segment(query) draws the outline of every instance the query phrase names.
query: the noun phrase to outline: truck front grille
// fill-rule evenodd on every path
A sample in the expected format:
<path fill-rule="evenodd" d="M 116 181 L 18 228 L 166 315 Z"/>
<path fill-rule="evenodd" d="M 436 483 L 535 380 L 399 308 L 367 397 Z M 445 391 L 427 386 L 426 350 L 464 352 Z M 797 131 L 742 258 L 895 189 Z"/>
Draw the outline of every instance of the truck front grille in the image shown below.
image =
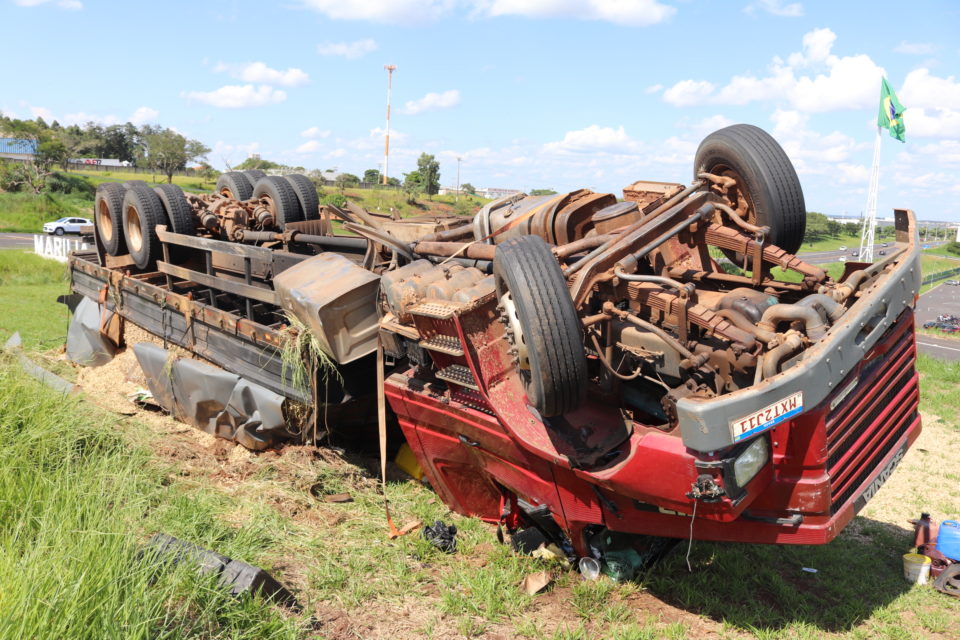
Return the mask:
<path fill-rule="evenodd" d="M 826 418 L 827 470 L 830 480 L 832 500 L 830 513 L 835 513 L 848 502 L 857 490 L 876 470 L 883 459 L 901 439 L 916 418 L 919 399 L 918 376 L 915 369 L 916 352 L 911 314 L 905 314 L 879 343 L 883 353 L 879 353 L 860 372 L 856 387 Z"/>

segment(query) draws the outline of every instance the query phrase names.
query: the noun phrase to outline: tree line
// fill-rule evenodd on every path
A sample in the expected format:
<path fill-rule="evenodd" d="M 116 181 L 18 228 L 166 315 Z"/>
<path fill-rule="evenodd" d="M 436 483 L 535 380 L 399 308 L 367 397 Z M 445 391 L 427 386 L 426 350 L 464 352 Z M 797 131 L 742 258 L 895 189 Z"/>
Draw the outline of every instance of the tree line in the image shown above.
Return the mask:
<path fill-rule="evenodd" d="M 39 117 L 35 120 L 21 120 L 0 115 L 0 133 L 5 137 L 27 140 L 33 143 L 35 153 L 24 162 L 6 167 L 4 190 L 28 189 L 40 194 L 48 179 L 58 165 L 65 169 L 69 160 L 80 158 L 107 158 L 129 163 L 133 166 L 150 168 L 164 174 L 171 183 L 173 173 L 184 169 L 188 164 L 205 158 L 211 149 L 199 141 L 188 138 L 170 128 L 150 124 L 137 126 L 129 122 L 107 126 L 91 122 L 83 126 L 76 125 L 62 126 L 55 120 L 49 124 Z"/>

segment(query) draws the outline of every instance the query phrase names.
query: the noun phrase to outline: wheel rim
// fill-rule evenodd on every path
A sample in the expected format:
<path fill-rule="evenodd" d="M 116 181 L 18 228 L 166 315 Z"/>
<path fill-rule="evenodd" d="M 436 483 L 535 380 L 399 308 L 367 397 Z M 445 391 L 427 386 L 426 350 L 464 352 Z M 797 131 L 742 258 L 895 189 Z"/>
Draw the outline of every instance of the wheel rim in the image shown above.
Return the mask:
<path fill-rule="evenodd" d="M 132 252 L 138 252 L 142 249 L 143 243 L 143 237 L 140 216 L 135 206 L 128 206 L 125 212 L 127 236 L 128 246 Z"/>
<path fill-rule="evenodd" d="M 113 234 L 113 224 L 108 205 L 106 199 L 102 199 L 99 204 L 97 215 L 98 217 L 98 224 L 101 237 L 108 242 L 112 240 Z"/>
<path fill-rule="evenodd" d="M 501 296 L 500 303 L 503 310 L 503 315 L 507 320 L 506 324 L 513 349 L 517 352 L 515 358 L 516 364 L 519 369 L 525 371 L 530 371 L 530 364 L 528 347 L 526 342 L 516 306 L 511 294 L 508 292 Z"/>

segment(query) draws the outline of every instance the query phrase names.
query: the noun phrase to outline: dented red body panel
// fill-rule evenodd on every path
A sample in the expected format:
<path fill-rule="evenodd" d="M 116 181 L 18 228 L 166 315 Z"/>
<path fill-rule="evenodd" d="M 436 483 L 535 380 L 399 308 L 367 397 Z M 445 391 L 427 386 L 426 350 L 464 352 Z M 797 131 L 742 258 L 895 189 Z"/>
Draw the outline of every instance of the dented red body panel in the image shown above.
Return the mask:
<path fill-rule="evenodd" d="M 500 518 L 504 495 L 515 495 L 534 505 L 547 505 L 578 553 L 587 553 L 584 529 L 597 524 L 621 532 L 672 537 L 690 536 L 692 502 L 686 494 L 711 460 L 685 447 L 678 433 L 625 422 L 617 408 L 594 396 L 574 415 L 563 416 L 564 423 L 577 425 L 575 442 L 557 436 L 566 426 L 538 418 L 526 405 L 525 397 L 502 350 L 501 325 L 491 321 L 492 302 L 448 319 L 417 319 L 420 336 L 456 335 L 463 346 L 463 356 L 449 356 L 450 363 L 462 362 L 475 380 L 476 392 L 455 386 L 456 391 L 421 382 L 416 367 L 389 377 L 385 392 L 407 439 L 433 487 L 450 507 L 461 513 L 494 521 Z M 703 540 L 791 544 L 821 544 L 831 541 L 880 487 L 920 432 L 918 376 L 915 370 L 913 312 L 907 309 L 830 397 L 761 435 L 770 441 L 771 462 L 744 487 L 744 493 L 735 500 L 725 497 L 713 502 L 698 502 L 693 537 Z M 583 467 L 570 462 L 583 459 L 583 448 L 598 444 L 606 457 Z M 570 455 L 580 445 L 580 456 Z"/>

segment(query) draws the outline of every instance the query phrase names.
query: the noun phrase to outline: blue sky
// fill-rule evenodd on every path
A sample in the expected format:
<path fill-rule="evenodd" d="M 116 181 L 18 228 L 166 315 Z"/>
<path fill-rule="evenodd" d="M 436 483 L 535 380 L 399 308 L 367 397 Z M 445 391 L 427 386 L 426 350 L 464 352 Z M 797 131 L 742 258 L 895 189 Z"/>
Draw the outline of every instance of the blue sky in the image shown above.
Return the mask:
<path fill-rule="evenodd" d="M 456 183 L 456 156 L 462 157 L 461 181 L 481 187 L 619 190 L 636 179 L 689 182 L 696 145 L 711 130 L 740 121 L 761 126 L 777 137 L 799 170 L 809 210 L 857 216 L 865 204 L 881 73 L 886 73 L 906 108 L 907 144 L 883 138 L 879 215 L 899 205 L 914 208 L 922 219 L 960 220 L 960 3 L 951 1 L 863 2 L 760 0 L 291 0 L 275 4 L 238 0 L 149 3 L 94 0 L 0 0 L 4 40 L 0 110 L 9 115 L 71 122 L 153 122 L 169 126 L 214 148 L 208 159 L 219 168 L 242 161 L 251 150 L 278 162 L 358 173 L 382 163 L 387 64 L 395 64 L 390 174 L 397 176 L 412 169 L 421 150 L 438 156 L 443 185 Z"/>

